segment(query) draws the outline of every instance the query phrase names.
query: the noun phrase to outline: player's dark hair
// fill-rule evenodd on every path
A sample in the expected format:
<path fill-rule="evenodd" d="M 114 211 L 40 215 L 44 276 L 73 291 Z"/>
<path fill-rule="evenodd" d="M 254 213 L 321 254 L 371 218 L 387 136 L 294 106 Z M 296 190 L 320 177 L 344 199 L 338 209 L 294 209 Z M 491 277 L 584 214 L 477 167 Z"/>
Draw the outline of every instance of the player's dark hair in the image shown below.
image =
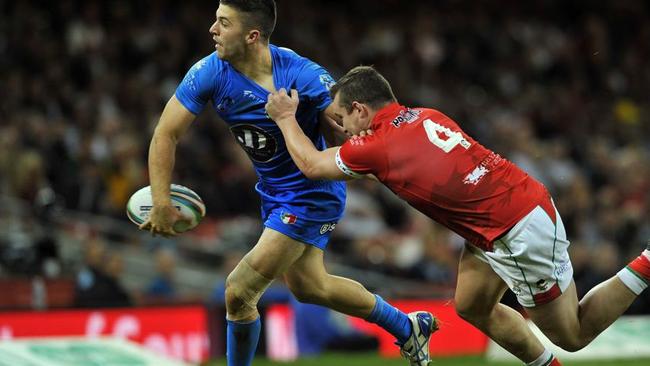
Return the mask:
<path fill-rule="evenodd" d="M 220 0 L 220 4 L 222 4 L 233 8 L 240 12 L 246 13 L 246 17 L 243 20 L 245 26 L 251 29 L 258 29 L 262 38 L 268 41 L 275 27 L 276 21 L 276 4 L 274 0 Z"/>
<path fill-rule="evenodd" d="M 338 80 L 330 89 L 330 94 L 333 100 L 338 92 L 340 95 L 339 99 L 341 107 L 344 107 L 348 112 L 352 112 L 352 104 L 354 101 L 368 105 L 376 110 L 379 109 L 388 103 L 395 102 L 396 100 L 389 83 L 384 77 L 371 66 L 357 66 L 351 70 Z"/>

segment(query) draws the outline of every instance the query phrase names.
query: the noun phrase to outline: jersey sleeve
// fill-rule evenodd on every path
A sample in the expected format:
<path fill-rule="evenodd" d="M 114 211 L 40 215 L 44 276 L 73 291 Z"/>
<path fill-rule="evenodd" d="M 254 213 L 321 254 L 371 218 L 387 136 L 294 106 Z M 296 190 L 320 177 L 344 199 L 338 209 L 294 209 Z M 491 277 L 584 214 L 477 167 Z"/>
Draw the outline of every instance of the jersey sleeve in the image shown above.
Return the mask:
<path fill-rule="evenodd" d="M 215 55 L 212 54 L 196 62 L 188 71 L 176 90 L 175 95 L 182 105 L 195 115 L 199 114 L 212 97 L 218 84 L 217 78 L 220 73 L 217 64 Z"/>
<path fill-rule="evenodd" d="M 317 110 L 321 111 L 327 108 L 331 102 L 331 98 L 329 92 L 330 87 L 334 84 L 334 80 L 328 72 L 321 66 L 305 58 L 305 62 L 296 80 L 296 87 L 300 96 L 308 98 L 314 105 Z"/>
<path fill-rule="evenodd" d="M 336 155 L 336 163 L 338 168 L 344 173 L 349 176 L 356 178 L 366 174 L 373 174 L 379 177 L 387 168 L 387 162 L 384 151 L 379 140 L 373 136 L 367 136 L 363 137 L 354 137 L 348 140 L 341 146 Z"/>

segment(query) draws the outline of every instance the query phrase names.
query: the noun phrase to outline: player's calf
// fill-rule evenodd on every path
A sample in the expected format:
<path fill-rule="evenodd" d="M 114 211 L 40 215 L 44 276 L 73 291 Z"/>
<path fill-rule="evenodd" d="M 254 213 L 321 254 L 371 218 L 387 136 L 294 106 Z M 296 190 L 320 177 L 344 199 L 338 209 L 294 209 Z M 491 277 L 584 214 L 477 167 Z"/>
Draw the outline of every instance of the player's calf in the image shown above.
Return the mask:
<path fill-rule="evenodd" d="M 258 317 L 257 306 L 259 299 L 273 281 L 260 274 L 243 259 L 229 275 L 226 280 L 226 284 L 225 297 L 228 320 L 235 321 L 252 321 Z"/>

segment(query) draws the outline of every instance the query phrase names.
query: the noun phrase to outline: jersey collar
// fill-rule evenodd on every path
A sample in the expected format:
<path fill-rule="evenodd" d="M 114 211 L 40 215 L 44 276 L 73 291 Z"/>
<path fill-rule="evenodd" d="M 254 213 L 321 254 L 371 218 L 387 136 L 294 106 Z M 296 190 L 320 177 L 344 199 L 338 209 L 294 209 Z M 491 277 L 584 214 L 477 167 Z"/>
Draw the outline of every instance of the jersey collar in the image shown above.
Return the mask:
<path fill-rule="evenodd" d="M 374 117 L 371 123 L 371 129 L 376 129 L 389 122 L 391 121 L 403 110 L 407 108 L 396 102 L 394 102 L 385 106 L 378 111 Z"/>

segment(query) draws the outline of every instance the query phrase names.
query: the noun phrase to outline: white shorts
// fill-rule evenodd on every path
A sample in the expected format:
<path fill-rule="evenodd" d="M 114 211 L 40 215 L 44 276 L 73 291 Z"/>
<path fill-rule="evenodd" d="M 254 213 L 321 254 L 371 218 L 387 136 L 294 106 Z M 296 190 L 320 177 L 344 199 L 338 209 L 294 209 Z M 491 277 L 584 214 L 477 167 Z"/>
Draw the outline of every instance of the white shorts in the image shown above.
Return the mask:
<path fill-rule="evenodd" d="M 570 244 L 566 237 L 566 232 L 560 216 L 553 204 L 549 209 L 556 211 L 553 218 L 539 205 L 523 218 L 504 235 L 493 243 L 493 251 L 488 252 L 468 244 L 469 249 L 476 257 L 490 265 L 493 270 L 500 276 L 517 297 L 520 304 L 525 307 L 532 307 L 550 302 L 562 294 L 572 282 L 573 270 L 567 250 Z"/>

